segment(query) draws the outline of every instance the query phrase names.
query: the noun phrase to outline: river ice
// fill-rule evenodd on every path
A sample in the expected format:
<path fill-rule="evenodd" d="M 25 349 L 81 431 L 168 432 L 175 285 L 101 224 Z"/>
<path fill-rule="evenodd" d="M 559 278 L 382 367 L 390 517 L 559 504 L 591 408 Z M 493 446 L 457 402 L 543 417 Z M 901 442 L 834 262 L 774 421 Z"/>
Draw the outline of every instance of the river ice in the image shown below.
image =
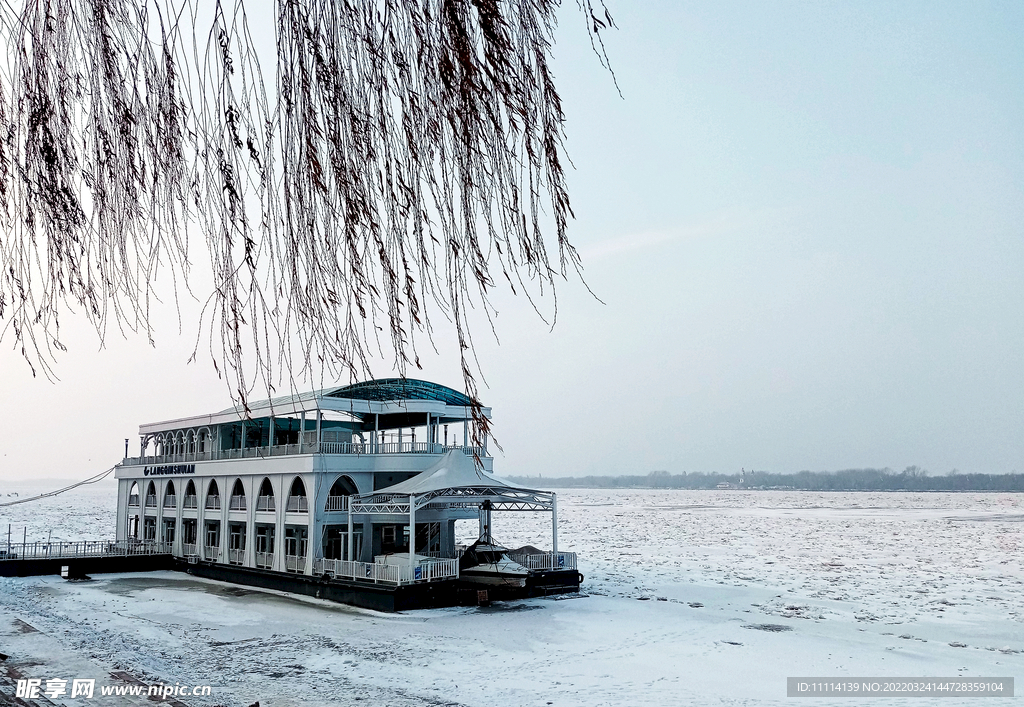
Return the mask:
<path fill-rule="evenodd" d="M 93 677 L 112 685 L 111 671 L 124 671 L 148 683 L 210 684 L 210 698 L 180 698 L 188 705 L 280 705 L 681 705 L 786 703 L 786 676 L 1021 676 L 1024 663 L 1024 495 L 1000 494 L 566 490 L 559 493 L 559 549 L 576 551 L 585 579 L 582 596 L 526 600 L 480 608 L 441 609 L 389 615 L 198 579 L 174 572 L 95 576 L 93 581 L 68 583 L 55 576 L 0 581 L 0 649 L 30 677 Z M 0 509 L 0 531 L 32 540 L 112 537 L 114 502 L 111 487 L 99 487 L 44 501 Z M 494 514 L 495 536 L 507 545 L 550 546 L 550 515 Z M 921 700 L 880 698 L 871 704 L 920 704 Z M 66 704 L 119 704 L 109 697 Z"/>

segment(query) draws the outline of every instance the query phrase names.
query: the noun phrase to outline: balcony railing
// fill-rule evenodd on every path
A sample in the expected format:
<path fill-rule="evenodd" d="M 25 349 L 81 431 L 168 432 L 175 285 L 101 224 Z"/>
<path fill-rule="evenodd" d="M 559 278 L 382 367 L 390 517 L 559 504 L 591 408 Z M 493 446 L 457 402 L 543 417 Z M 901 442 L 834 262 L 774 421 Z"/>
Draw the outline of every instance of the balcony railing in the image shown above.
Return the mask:
<path fill-rule="evenodd" d="M 182 543 L 182 554 L 187 557 L 197 556 L 197 545 L 194 543 Z"/>
<path fill-rule="evenodd" d="M 270 569 L 273 567 L 274 559 L 274 553 L 260 552 L 256 552 L 255 555 L 256 566 L 260 568 Z"/>
<path fill-rule="evenodd" d="M 272 512 L 276 510 L 275 497 L 271 496 L 259 496 L 257 499 L 256 511 L 267 511 Z"/>
<path fill-rule="evenodd" d="M 303 573 L 305 570 L 305 564 L 306 560 L 305 556 L 297 555 L 291 555 L 285 554 L 285 569 L 290 572 Z"/>
<path fill-rule="evenodd" d="M 238 510 L 242 511 L 246 510 L 246 499 L 244 495 L 235 495 L 230 497 L 230 501 L 229 510 Z"/>
<path fill-rule="evenodd" d="M 217 561 L 219 557 L 219 552 L 220 548 L 212 546 L 204 546 L 204 556 L 206 560 L 211 561 Z"/>
<path fill-rule="evenodd" d="M 228 549 L 228 555 L 229 563 L 234 564 L 240 565 L 244 563 L 244 557 L 245 553 L 244 549 Z"/>
<path fill-rule="evenodd" d="M 287 504 L 286 508 L 287 512 L 294 512 L 303 513 L 308 512 L 308 501 L 306 496 L 290 496 L 287 500 Z"/>
<path fill-rule="evenodd" d="M 455 559 L 447 559 L 424 561 L 411 568 L 406 564 L 367 563 L 332 559 L 317 559 L 314 563 L 314 574 L 369 581 L 374 583 L 395 584 L 407 584 L 454 579 L 458 578 L 459 561 Z"/>
<path fill-rule="evenodd" d="M 441 443 L 419 442 L 357 443 L 331 440 L 327 430 L 322 433 L 324 438 L 319 444 L 315 440 L 301 447 L 297 444 L 281 445 L 270 447 L 252 447 L 189 453 L 168 454 L 137 457 L 126 457 L 121 464 L 126 466 L 151 465 L 219 460 L 283 456 L 300 454 L 338 454 L 357 455 L 380 454 L 442 454 L 452 450 L 460 450 L 469 455 L 487 456 L 486 450 L 482 446 L 445 445 Z"/>
<path fill-rule="evenodd" d="M 208 510 L 218 510 L 221 508 L 221 504 L 219 495 L 208 495 L 206 501 L 205 508 Z"/>
<path fill-rule="evenodd" d="M 133 494 L 129 496 L 129 500 L 128 504 L 131 508 L 133 506 L 138 508 L 140 499 L 138 494 Z"/>
<path fill-rule="evenodd" d="M 169 494 L 164 497 L 163 508 L 176 508 L 176 496 L 172 494 Z"/>
<path fill-rule="evenodd" d="M 183 501 L 183 509 L 197 509 L 197 498 L 195 494 L 184 496 Z"/>
<path fill-rule="evenodd" d="M 349 503 L 349 496 L 328 496 L 325 507 L 325 511 L 348 511 Z"/>
<path fill-rule="evenodd" d="M 154 495 L 147 495 L 145 499 L 145 507 L 157 507 L 157 497 Z"/>

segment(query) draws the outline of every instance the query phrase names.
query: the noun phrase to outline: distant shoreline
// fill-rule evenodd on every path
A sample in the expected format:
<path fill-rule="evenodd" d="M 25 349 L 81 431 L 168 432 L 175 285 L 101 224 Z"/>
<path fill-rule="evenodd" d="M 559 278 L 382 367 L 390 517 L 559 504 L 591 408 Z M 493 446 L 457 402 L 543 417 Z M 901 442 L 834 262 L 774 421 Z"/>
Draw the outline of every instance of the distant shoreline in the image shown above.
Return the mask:
<path fill-rule="evenodd" d="M 537 477 L 507 476 L 510 480 L 528 486 L 532 485 L 548 488 L 612 489 L 635 490 L 646 489 L 669 490 L 723 490 L 873 492 L 1024 492 L 1024 474 L 953 474 L 942 476 L 930 476 L 914 466 L 898 473 L 888 469 L 864 469 L 833 472 L 815 472 L 805 471 L 792 474 L 782 474 L 755 471 L 743 474 L 693 473 L 670 474 L 666 472 L 653 472 L 644 476 L 636 475 L 572 477 Z"/>

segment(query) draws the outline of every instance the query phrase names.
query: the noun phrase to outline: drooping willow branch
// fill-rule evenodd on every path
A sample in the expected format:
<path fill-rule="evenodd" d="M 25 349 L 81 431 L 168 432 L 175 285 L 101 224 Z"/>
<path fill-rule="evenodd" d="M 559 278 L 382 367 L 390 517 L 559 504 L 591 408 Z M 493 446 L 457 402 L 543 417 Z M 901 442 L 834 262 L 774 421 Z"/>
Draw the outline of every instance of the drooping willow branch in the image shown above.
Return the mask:
<path fill-rule="evenodd" d="M 278 0 L 260 15 L 247 14 L 243 0 L 230 5 L 192 0 L 26 0 L 21 8 L 0 5 L 0 29 L 8 60 L 0 97 L 0 266 L 0 327 L 31 364 L 50 376 L 60 341 L 59 313 L 73 304 L 105 335 L 110 325 L 152 336 L 150 314 L 158 272 L 165 269 L 176 286 L 188 286 L 193 258 L 186 230 L 203 235 L 213 269 L 212 293 L 199 293 L 213 361 L 243 405 L 259 379 L 271 391 L 283 372 L 311 376 L 367 373 L 375 349 L 391 351 L 399 373 L 419 363 L 416 334 L 431 334 L 431 311 L 452 321 L 461 352 L 465 391 L 476 400 L 469 313 L 478 306 L 490 315 L 488 293 L 501 278 L 519 292 L 550 289 L 580 262 L 565 233 L 571 213 L 564 175 L 563 113 L 550 64 L 557 0 Z M 601 55 L 600 31 L 612 23 L 582 0 L 581 7 Z M 274 48 L 254 37 L 259 27 L 273 28 Z M 473 435 L 487 432 L 481 417 Z"/>

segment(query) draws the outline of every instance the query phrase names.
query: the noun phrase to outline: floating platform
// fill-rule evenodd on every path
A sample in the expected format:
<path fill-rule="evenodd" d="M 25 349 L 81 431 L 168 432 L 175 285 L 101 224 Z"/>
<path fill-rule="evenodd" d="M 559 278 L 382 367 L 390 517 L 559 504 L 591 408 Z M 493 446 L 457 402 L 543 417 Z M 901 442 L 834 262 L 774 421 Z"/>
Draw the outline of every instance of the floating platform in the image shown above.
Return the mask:
<path fill-rule="evenodd" d="M 390 584 L 324 575 L 307 575 L 210 562 L 190 562 L 167 553 L 154 552 L 146 554 L 114 554 L 41 558 L 35 557 L 0 559 L 0 576 L 19 577 L 60 574 L 72 578 L 105 573 L 126 573 L 174 570 L 209 579 L 309 596 L 354 606 L 388 612 L 478 604 L 483 598 L 479 592 L 486 590 L 485 601 L 499 601 L 577 592 L 584 578 L 576 569 L 532 570 L 524 587 L 492 585 L 486 587 L 457 579 L 442 579 L 437 581 L 406 584 Z"/>

